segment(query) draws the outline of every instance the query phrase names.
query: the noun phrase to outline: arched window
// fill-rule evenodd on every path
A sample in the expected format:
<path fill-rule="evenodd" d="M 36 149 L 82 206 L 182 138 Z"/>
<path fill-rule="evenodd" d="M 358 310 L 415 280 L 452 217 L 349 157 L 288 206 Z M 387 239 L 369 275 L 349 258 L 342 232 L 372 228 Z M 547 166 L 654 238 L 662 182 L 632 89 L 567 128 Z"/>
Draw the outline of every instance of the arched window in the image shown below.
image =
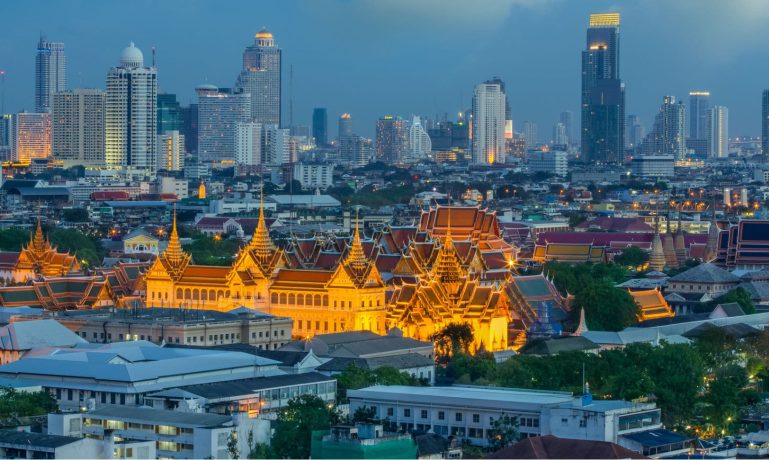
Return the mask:
<path fill-rule="evenodd" d="M 287 302 L 287 297 L 285 293 L 281 293 L 280 296 L 280 304 L 286 304 Z"/>
<path fill-rule="evenodd" d="M 209 300 L 216 300 L 216 292 L 212 289 L 210 290 L 209 291 L 209 297 L 208 295 Z"/>
<path fill-rule="evenodd" d="M 300 294 L 297 297 L 297 305 L 304 305 L 304 295 Z"/>
<path fill-rule="evenodd" d="M 183 292 L 181 288 L 178 288 L 176 292 L 176 298 L 179 299 L 183 298 Z"/>
<path fill-rule="evenodd" d="M 191 290 L 188 288 L 186 288 L 184 294 L 184 298 L 188 300 L 191 299 Z"/>
<path fill-rule="evenodd" d="M 273 304 L 277 304 L 278 302 L 278 294 L 276 293 L 272 293 L 271 296 L 271 303 Z"/>
<path fill-rule="evenodd" d="M 198 289 L 194 289 L 192 293 L 192 299 L 195 300 L 199 300 L 199 291 Z"/>
<path fill-rule="evenodd" d="M 294 305 L 296 303 L 295 299 L 295 295 L 292 293 L 288 295 L 288 302 L 290 305 Z"/>
<path fill-rule="evenodd" d="M 329 306 L 329 297 L 328 295 L 324 295 L 323 298 L 323 306 Z"/>
<path fill-rule="evenodd" d="M 317 293 L 314 297 L 314 305 L 319 306 L 321 306 L 321 296 L 318 294 Z"/>
<path fill-rule="evenodd" d="M 208 300 L 208 291 L 206 290 L 202 290 L 201 293 L 201 300 L 205 302 Z"/>

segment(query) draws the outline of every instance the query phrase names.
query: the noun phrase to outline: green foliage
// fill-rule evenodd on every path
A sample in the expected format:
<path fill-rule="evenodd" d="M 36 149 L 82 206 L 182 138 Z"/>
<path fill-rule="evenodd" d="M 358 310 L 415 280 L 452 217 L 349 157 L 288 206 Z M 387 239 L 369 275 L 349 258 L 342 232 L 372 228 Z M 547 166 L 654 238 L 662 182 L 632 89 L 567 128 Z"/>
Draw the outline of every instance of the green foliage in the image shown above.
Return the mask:
<path fill-rule="evenodd" d="M 573 213 L 569 215 L 569 225 L 572 229 L 573 228 L 586 221 L 587 220 L 587 216 L 583 213 Z"/>
<path fill-rule="evenodd" d="M 353 423 L 362 422 L 370 422 L 376 419 L 376 407 L 362 406 L 357 408 L 353 415 L 352 419 Z"/>
<path fill-rule="evenodd" d="M 83 208 L 72 208 L 68 209 L 63 209 L 63 220 L 70 222 L 89 222 L 90 220 L 89 214 L 87 210 Z"/>
<path fill-rule="evenodd" d="M 271 445 L 273 454 L 278 458 L 309 458 L 312 432 L 318 430 L 328 430 L 331 425 L 338 422 L 338 413 L 327 405 L 323 400 L 314 395 L 302 395 L 290 400 L 287 406 L 280 410 L 276 422 Z"/>
<path fill-rule="evenodd" d="M 496 451 L 509 446 L 517 442 L 519 435 L 518 429 L 519 425 L 517 417 L 511 416 L 506 414 L 495 419 L 492 423 L 489 432 L 489 438 L 490 448 L 494 451 Z"/>
<path fill-rule="evenodd" d="M 644 265 L 649 259 L 649 254 L 646 252 L 635 246 L 629 246 L 623 250 L 621 254 L 614 257 L 614 262 L 620 266 L 631 267 L 638 267 Z"/>
<path fill-rule="evenodd" d="M 262 443 L 258 443 L 253 446 L 247 458 L 250 459 L 271 459 L 276 457 L 272 449 L 269 445 Z"/>
<path fill-rule="evenodd" d="M 472 326 L 467 323 L 451 323 L 438 332 L 434 334 L 431 338 L 435 345 L 436 355 L 436 361 L 441 364 L 446 364 L 452 356 L 458 353 L 469 354 L 474 340 L 474 336 Z"/>
<path fill-rule="evenodd" d="M 10 229 L 0 230 L 0 250 L 7 251 L 20 251 L 24 245 L 29 243 L 31 235 L 29 231 L 16 228 L 8 228 Z"/>
<path fill-rule="evenodd" d="M 494 378 L 494 374 L 496 369 L 496 363 L 493 357 L 490 353 L 479 353 L 474 356 L 461 352 L 452 356 L 447 367 L 446 372 L 447 376 L 456 380 L 463 379 L 469 381 L 466 383 L 486 383 Z"/>
<path fill-rule="evenodd" d="M 340 402 L 347 402 L 347 390 L 363 388 L 374 385 L 396 385 L 419 386 L 424 385 L 425 383 L 407 373 L 389 366 L 380 367 L 374 370 L 365 369 L 350 363 L 345 370 L 337 376 L 337 397 Z"/>
<path fill-rule="evenodd" d="M 240 453 L 238 448 L 237 431 L 233 429 L 229 434 L 227 441 L 227 450 L 229 454 L 231 459 L 236 459 L 240 458 Z"/>
<path fill-rule="evenodd" d="M 225 239 L 209 237 L 202 234 L 198 233 L 193 236 L 193 243 L 184 246 L 185 250 L 192 255 L 192 259 L 198 264 L 223 266 L 230 265 L 235 255 L 241 246 L 241 242 L 236 239 Z"/>
<path fill-rule="evenodd" d="M 43 391 L 37 392 L 19 392 L 11 388 L 2 388 L 0 391 L 0 418 L 31 416 L 42 415 L 55 411 L 57 408 L 56 400 L 47 392 Z"/>
<path fill-rule="evenodd" d="M 747 314 L 753 314 L 756 310 L 750 294 L 743 288 L 739 287 L 709 302 L 709 306 L 711 310 L 719 304 L 734 303 L 738 303 L 742 309 Z"/>
<path fill-rule="evenodd" d="M 48 231 L 48 238 L 54 247 L 55 245 L 59 251 L 69 252 L 76 255 L 81 264 L 85 261 L 85 265 L 91 267 L 100 266 L 105 255 L 105 251 L 97 237 L 87 235 L 77 229 L 55 228 Z"/>

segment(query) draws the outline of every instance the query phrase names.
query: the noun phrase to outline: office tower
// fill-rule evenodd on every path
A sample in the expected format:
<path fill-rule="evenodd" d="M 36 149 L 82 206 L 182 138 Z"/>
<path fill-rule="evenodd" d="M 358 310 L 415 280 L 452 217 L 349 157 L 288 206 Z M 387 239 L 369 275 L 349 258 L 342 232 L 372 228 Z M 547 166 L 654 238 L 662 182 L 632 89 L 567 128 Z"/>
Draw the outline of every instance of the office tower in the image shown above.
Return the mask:
<path fill-rule="evenodd" d="M 52 152 L 55 159 L 64 161 L 65 165 L 70 164 L 93 166 L 103 166 L 105 161 L 104 151 L 105 147 L 105 109 L 106 95 L 103 91 L 95 89 L 75 89 L 77 90 L 54 93 L 52 103 Z"/>
<path fill-rule="evenodd" d="M 676 161 L 683 160 L 686 158 L 685 130 L 686 122 L 686 114 L 685 105 L 681 102 L 676 103 L 675 96 L 664 96 L 659 112 L 655 117 L 653 128 L 645 138 L 642 144 L 642 153 L 645 155 L 672 155 Z"/>
<path fill-rule="evenodd" d="M 202 162 L 215 162 L 235 159 L 235 129 L 237 123 L 251 121 L 251 93 L 232 93 L 227 90 L 221 90 L 213 85 L 201 85 L 196 88 L 198 99 L 198 159 Z"/>
<path fill-rule="evenodd" d="M 472 143 L 473 163 L 478 164 L 486 164 L 505 163 L 505 140 L 504 136 L 506 116 L 505 114 L 506 98 L 500 84 L 483 83 L 476 86 L 474 90 L 472 113 Z"/>
<path fill-rule="evenodd" d="M 157 145 L 157 70 L 153 67 L 145 67 L 142 52 L 131 42 L 122 52 L 119 65 L 110 69 L 107 75 L 106 84 L 105 123 L 105 161 L 107 166 L 113 168 L 133 167 L 154 171 L 157 166 L 156 151 Z"/>
<path fill-rule="evenodd" d="M 633 151 L 633 150 L 637 149 L 643 140 L 645 133 L 645 129 L 639 116 L 635 115 L 628 115 L 625 124 L 625 149 Z"/>
<path fill-rule="evenodd" d="M 361 167 L 368 164 L 373 152 L 373 148 L 371 140 L 359 136 L 352 134 L 354 135 L 345 135 L 339 139 L 340 147 L 340 157 L 352 167 Z"/>
<path fill-rule="evenodd" d="M 709 134 L 708 129 L 709 117 L 708 112 L 710 108 L 710 92 L 706 91 L 694 91 L 689 93 L 689 116 L 688 120 L 689 126 L 688 139 L 708 139 Z"/>
<path fill-rule="evenodd" d="M 181 171 L 184 169 L 185 155 L 185 146 L 184 135 L 178 130 L 168 130 L 158 136 L 158 169 L 169 171 Z"/>
<path fill-rule="evenodd" d="M 560 115 L 560 122 L 565 126 L 566 134 L 568 140 L 568 144 L 572 144 L 575 143 L 574 133 L 573 128 L 573 111 L 563 111 Z"/>
<path fill-rule="evenodd" d="M 536 146 L 538 142 L 538 136 L 537 127 L 536 123 L 529 121 L 524 121 L 522 131 L 523 136 L 526 142 L 527 148 L 532 148 Z"/>
<path fill-rule="evenodd" d="M 182 109 L 175 94 L 162 93 L 157 95 L 157 133 L 160 134 L 164 132 L 173 130 L 182 131 L 184 123 Z"/>
<path fill-rule="evenodd" d="M 66 90 L 66 60 L 64 52 L 64 44 L 59 42 L 47 42 L 44 37 L 41 37 L 38 43 L 35 62 L 35 112 L 50 112 L 51 108 L 53 94 L 62 91 Z"/>
<path fill-rule="evenodd" d="M 236 122 L 235 149 L 235 160 L 238 164 L 253 165 L 257 165 L 262 164 L 262 124 L 254 122 Z"/>
<path fill-rule="evenodd" d="M 415 116 L 409 129 L 409 162 L 417 162 L 428 157 L 431 151 L 432 147 L 430 138 L 427 132 L 422 125 L 419 117 Z"/>
<path fill-rule="evenodd" d="M 728 109 L 723 106 L 713 106 L 708 112 L 707 134 L 708 144 L 708 158 L 726 158 L 729 154 L 729 150 Z"/>
<path fill-rule="evenodd" d="M 315 139 L 316 146 L 324 146 L 328 144 L 328 140 L 327 131 L 328 127 L 327 112 L 326 108 L 316 108 L 313 110 L 312 123 L 312 135 Z"/>
<path fill-rule="evenodd" d="M 281 125 L 281 51 L 275 44 L 273 36 L 268 30 L 263 29 L 255 35 L 254 44 L 246 48 L 243 54 L 243 68 L 237 79 L 235 86 L 235 92 L 249 93 L 251 97 L 251 117 L 256 123 Z"/>
<path fill-rule="evenodd" d="M 340 116 L 338 123 L 338 138 L 340 139 L 344 137 L 351 136 L 353 135 L 353 131 L 352 120 L 350 113 L 345 113 Z"/>
<path fill-rule="evenodd" d="M 619 35 L 620 17 L 619 13 L 591 14 L 588 31 L 586 50 L 582 52 L 581 133 L 581 156 L 584 161 L 616 163 L 623 159 L 624 131 L 624 86 L 619 75 Z"/>
<path fill-rule="evenodd" d="M 762 120 L 761 124 L 762 140 L 762 152 L 764 161 L 769 161 L 769 90 L 764 90 L 762 97 Z"/>
<path fill-rule="evenodd" d="M 10 131 L 12 115 L 8 114 L 0 113 L 0 147 L 8 147 L 10 144 Z"/>
<path fill-rule="evenodd" d="M 552 141 L 554 145 L 563 146 L 568 146 L 568 139 L 566 127 L 562 122 L 559 122 L 553 125 L 553 134 Z"/>
<path fill-rule="evenodd" d="M 376 126 L 376 157 L 377 161 L 382 161 L 389 164 L 401 163 L 406 155 L 408 148 L 408 134 L 404 120 L 399 117 L 395 117 L 390 115 L 386 115 L 379 119 Z"/>
<path fill-rule="evenodd" d="M 182 128 L 181 131 L 185 138 L 185 145 L 187 153 L 193 153 L 197 154 L 198 148 L 198 104 L 190 104 L 189 106 L 181 107 Z"/>
<path fill-rule="evenodd" d="M 264 164 L 275 166 L 286 164 L 291 162 L 290 133 L 290 129 L 282 129 L 276 124 L 266 124 L 262 126 L 262 144 L 261 148 L 262 154 L 262 160 Z"/>
<path fill-rule="evenodd" d="M 33 159 L 38 158 L 47 158 L 51 156 L 51 121 L 49 113 L 32 113 L 23 112 L 14 114 L 11 118 L 10 129 L 10 148 L 11 160 L 15 162 L 28 163 Z"/>

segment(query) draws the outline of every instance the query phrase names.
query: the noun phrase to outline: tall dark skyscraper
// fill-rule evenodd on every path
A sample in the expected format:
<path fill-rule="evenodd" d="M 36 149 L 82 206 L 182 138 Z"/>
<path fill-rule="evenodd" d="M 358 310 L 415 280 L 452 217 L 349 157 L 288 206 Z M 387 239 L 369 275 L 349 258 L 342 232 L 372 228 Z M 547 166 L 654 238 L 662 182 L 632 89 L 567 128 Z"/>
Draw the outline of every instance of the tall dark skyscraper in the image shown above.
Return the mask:
<path fill-rule="evenodd" d="M 183 123 L 182 110 L 175 94 L 164 93 L 157 96 L 157 133 L 162 134 L 163 132 L 175 130 L 179 131 L 183 131 Z"/>
<path fill-rule="evenodd" d="M 338 137 L 341 141 L 342 138 L 352 136 L 353 132 L 352 119 L 350 113 L 345 113 L 340 116 L 338 123 Z"/>
<path fill-rule="evenodd" d="M 324 146 L 328 144 L 328 137 L 327 132 L 328 129 L 327 108 L 316 108 L 313 110 L 312 123 L 312 135 L 315 139 L 316 146 Z"/>
<path fill-rule="evenodd" d="M 49 42 L 43 37 L 41 37 L 37 47 L 35 63 L 35 112 L 51 112 L 52 98 L 54 93 L 66 90 L 66 61 L 64 53 L 64 44 L 59 42 Z"/>
<path fill-rule="evenodd" d="M 763 90 L 762 107 L 762 121 L 761 125 L 762 133 L 762 145 L 763 157 L 765 161 L 769 161 L 769 90 Z"/>
<path fill-rule="evenodd" d="M 625 110 L 624 105 L 624 86 L 619 75 L 619 35 L 620 17 L 619 13 L 591 14 L 587 34 L 587 45 L 582 57 L 581 153 L 583 161 L 616 163 L 622 161 L 623 155 Z"/>
<path fill-rule="evenodd" d="M 708 119 L 709 121 L 708 111 L 710 108 L 710 92 L 706 91 L 694 91 L 689 93 L 689 139 L 698 139 L 700 140 L 708 138 Z"/>
<path fill-rule="evenodd" d="M 273 35 L 266 29 L 262 29 L 255 36 L 254 44 L 246 48 L 243 54 L 243 68 L 237 80 L 235 87 L 237 92 L 250 93 L 251 101 L 251 117 L 258 123 L 281 125 L 281 49 L 277 47 Z"/>

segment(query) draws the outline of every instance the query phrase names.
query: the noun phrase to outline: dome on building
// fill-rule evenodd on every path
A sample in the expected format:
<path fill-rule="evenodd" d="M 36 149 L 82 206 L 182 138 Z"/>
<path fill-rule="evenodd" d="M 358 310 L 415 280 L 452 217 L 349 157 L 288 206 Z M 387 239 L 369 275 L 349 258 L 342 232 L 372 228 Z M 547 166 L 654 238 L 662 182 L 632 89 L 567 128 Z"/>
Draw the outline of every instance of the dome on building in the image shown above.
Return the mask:
<path fill-rule="evenodd" d="M 262 28 L 255 36 L 256 39 L 269 39 L 273 38 L 273 35 L 266 28 Z"/>
<path fill-rule="evenodd" d="M 143 55 L 141 51 L 135 46 L 133 42 L 130 42 L 128 47 L 123 50 L 121 56 L 121 64 L 126 67 L 134 68 L 143 66 Z"/>
<path fill-rule="evenodd" d="M 218 87 L 212 84 L 205 83 L 200 85 L 196 86 L 195 90 L 197 94 L 201 94 L 214 93 L 218 92 Z"/>

